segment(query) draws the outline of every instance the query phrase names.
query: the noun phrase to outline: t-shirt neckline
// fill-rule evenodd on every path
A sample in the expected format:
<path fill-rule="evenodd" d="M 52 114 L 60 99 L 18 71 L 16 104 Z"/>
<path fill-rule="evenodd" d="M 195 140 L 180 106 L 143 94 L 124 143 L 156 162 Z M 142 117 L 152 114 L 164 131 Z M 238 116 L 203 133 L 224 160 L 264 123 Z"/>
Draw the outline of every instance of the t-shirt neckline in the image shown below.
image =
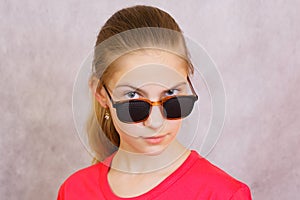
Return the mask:
<path fill-rule="evenodd" d="M 112 190 L 109 184 L 107 175 L 110 168 L 110 164 L 113 158 L 114 154 L 105 159 L 101 165 L 99 171 L 100 169 L 100 188 L 102 192 L 106 199 L 113 200 L 139 200 L 152 199 L 155 197 L 157 197 L 166 190 L 182 176 L 187 171 L 188 171 L 195 162 L 199 156 L 199 155 L 196 151 L 192 150 L 191 151 L 191 152 L 184 162 L 173 172 L 166 178 L 153 188 L 145 193 L 138 196 L 132 197 L 120 197 L 115 194 Z"/>

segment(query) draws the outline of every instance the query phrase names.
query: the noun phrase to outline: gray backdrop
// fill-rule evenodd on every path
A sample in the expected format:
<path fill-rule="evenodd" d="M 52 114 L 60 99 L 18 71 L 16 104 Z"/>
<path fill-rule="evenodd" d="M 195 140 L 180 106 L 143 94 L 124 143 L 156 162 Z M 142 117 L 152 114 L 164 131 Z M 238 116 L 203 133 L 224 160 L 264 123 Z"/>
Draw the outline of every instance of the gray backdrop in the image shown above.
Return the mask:
<path fill-rule="evenodd" d="M 49 1 L 30 0 L 26 1 L 8 0 L 0 0 L 0 26 L 1 34 L 0 61 L 1 65 L 0 94 L 1 101 L 0 112 L 1 139 L 0 194 L 0 199 L 55 199 L 60 185 L 71 173 L 90 164 L 90 158 L 77 136 L 72 115 L 72 89 L 77 71 L 94 44 L 99 29 L 114 12 L 121 8 L 137 4 L 144 4 L 157 6 L 169 12 L 178 22 L 186 34 L 204 46 L 218 66 L 224 80 L 227 98 L 227 114 L 223 133 L 213 152 L 207 157 L 210 161 L 250 186 L 254 199 L 299 199 L 300 177 L 299 159 L 300 97 L 299 91 L 300 77 L 300 37 L 299 14 L 300 2 L 296 0 L 284 1 L 275 0 L 269 1 L 254 0 L 250 1 L 200 1 L 196 0 L 186 1 L 164 1 L 160 0 L 152 1 L 102 1 L 98 0 L 82 1 L 77 0 Z"/>

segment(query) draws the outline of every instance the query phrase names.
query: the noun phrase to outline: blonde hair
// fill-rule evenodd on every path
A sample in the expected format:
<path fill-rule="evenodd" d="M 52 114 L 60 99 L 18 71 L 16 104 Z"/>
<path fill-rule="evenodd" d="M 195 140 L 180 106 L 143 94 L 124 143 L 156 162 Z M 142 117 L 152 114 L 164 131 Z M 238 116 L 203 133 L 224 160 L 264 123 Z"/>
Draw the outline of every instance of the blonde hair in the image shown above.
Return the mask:
<path fill-rule="evenodd" d="M 93 71 L 91 79 L 96 77 L 99 80 L 96 92 L 99 92 L 103 84 L 106 84 L 116 69 L 111 66 L 114 60 L 127 53 L 137 50 L 152 48 L 170 51 L 182 57 L 187 61 L 189 73 L 193 73 L 193 67 L 189 60 L 185 42 L 181 31 L 175 20 L 167 13 L 157 8 L 149 6 L 135 6 L 120 10 L 110 17 L 101 29 L 98 35 L 94 50 Z M 105 120 L 105 113 L 110 111 L 102 107 L 93 95 L 91 112 L 87 122 L 87 131 L 89 144 L 95 156 L 93 160 L 94 164 L 102 160 L 113 153 L 119 147 L 120 141 L 119 135 L 114 126 L 111 118 Z"/>

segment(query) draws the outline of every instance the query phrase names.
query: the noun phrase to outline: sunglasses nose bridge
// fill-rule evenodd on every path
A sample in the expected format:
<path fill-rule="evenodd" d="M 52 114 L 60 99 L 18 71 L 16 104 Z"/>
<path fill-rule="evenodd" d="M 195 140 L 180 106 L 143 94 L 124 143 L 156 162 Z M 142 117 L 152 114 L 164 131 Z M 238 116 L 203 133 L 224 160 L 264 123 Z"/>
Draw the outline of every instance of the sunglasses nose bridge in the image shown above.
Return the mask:
<path fill-rule="evenodd" d="M 149 101 L 149 102 L 151 106 L 150 107 L 149 114 L 148 118 L 152 113 L 153 106 L 159 106 L 159 108 L 158 108 L 160 112 L 161 117 L 164 118 L 165 118 L 163 105 L 166 100 L 163 99 L 161 100 L 153 102 L 155 101 Z"/>
<path fill-rule="evenodd" d="M 158 101 L 154 102 L 151 102 L 151 106 L 158 106 L 162 105 L 162 101 Z"/>
<path fill-rule="evenodd" d="M 161 106 L 160 105 L 162 104 L 159 102 L 151 102 L 151 107 L 150 105 L 149 113 L 148 117 L 144 120 L 144 124 L 147 126 L 151 127 L 153 129 L 160 129 L 163 124 L 164 118 Z M 160 107 L 156 107 L 157 106 L 158 106 Z"/>

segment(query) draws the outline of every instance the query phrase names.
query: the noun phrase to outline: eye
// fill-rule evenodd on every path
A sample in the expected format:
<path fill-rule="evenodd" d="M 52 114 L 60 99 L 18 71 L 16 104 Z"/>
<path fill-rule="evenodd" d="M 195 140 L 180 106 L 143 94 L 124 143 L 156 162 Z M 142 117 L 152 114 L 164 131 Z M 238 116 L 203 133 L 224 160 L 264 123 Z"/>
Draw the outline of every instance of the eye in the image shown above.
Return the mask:
<path fill-rule="evenodd" d="M 179 90 L 177 89 L 171 89 L 167 91 L 166 91 L 165 95 L 166 93 L 166 97 L 167 96 L 177 95 L 179 92 Z"/>
<path fill-rule="evenodd" d="M 139 94 L 137 92 L 131 91 L 125 94 L 126 99 L 127 98 L 130 99 L 134 99 L 139 98 Z"/>

